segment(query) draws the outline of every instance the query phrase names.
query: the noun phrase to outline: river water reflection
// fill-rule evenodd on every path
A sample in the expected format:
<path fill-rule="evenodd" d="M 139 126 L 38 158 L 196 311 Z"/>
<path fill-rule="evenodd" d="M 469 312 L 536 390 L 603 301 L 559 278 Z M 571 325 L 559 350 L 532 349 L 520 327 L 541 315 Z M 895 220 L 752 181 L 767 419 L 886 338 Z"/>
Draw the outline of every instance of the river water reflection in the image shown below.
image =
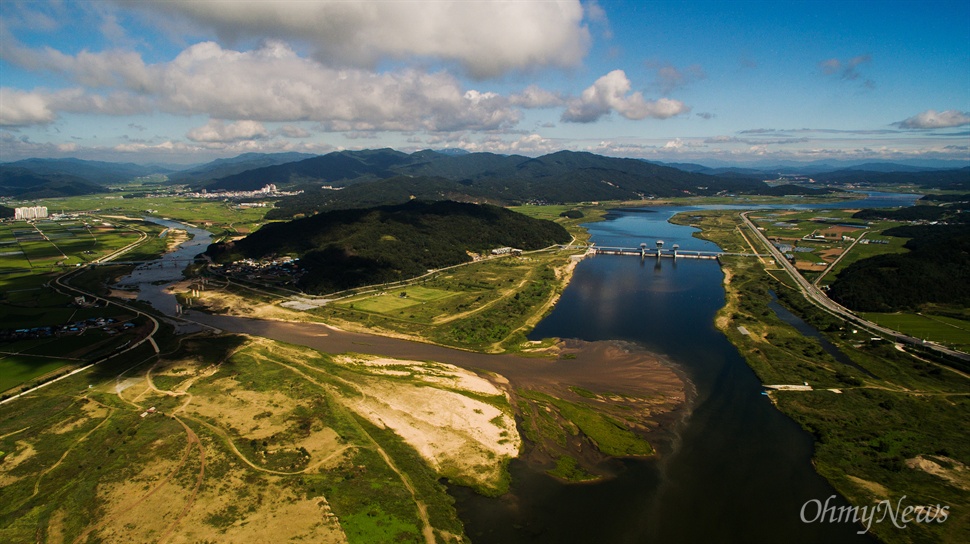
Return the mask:
<path fill-rule="evenodd" d="M 723 275 L 716 261 L 597 256 L 581 263 L 554 311 L 529 335 L 532 340 L 551 336 L 591 340 L 630 340 L 677 363 L 695 385 L 694 408 L 673 441 L 659 445 L 661 455 L 654 461 L 626 461 L 626 470 L 613 480 L 591 485 L 565 485 L 514 462 L 512 492 L 504 498 L 487 499 L 459 489 L 454 491 L 467 532 L 476 543 L 550 542 L 866 542 L 872 539 L 855 534 L 859 528 L 851 524 L 804 524 L 799 516 L 803 504 L 810 499 L 825 500 L 836 492 L 812 467 L 813 438 L 771 405 L 753 372 L 730 342 L 712 325 L 715 312 L 724 304 Z M 696 229 L 667 222 L 676 213 L 704 209 L 750 209 L 762 206 L 702 206 L 612 211 L 605 221 L 587 225 L 596 245 L 633 247 L 663 239 L 667 248 L 676 243 L 684 250 L 717 250 L 717 245 L 692 237 Z M 919 195 L 872 194 L 867 199 L 844 204 L 785 206 L 785 209 L 910 206 Z"/>

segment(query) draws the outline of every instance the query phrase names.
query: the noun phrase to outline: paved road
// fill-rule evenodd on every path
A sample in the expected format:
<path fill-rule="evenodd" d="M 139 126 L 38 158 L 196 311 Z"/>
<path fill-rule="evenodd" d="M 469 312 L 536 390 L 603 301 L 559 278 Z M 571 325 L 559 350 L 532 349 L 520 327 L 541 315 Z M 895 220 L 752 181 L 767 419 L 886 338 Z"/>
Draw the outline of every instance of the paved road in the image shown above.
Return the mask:
<path fill-rule="evenodd" d="M 816 286 L 806 280 L 784 256 L 747 217 L 750 211 L 739 213 L 745 224 L 763 244 L 767 247 L 778 264 L 784 267 L 795 280 L 799 288 L 806 297 L 820 307 L 836 315 L 865 328 L 893 337 L 898 342 L 919 345 L 937 352 L 963 361 L 970 362 L 970 354 L 957 351 L 935 343 L 922 340 L 876 324 L 861 317 L 832 300 Z"/>

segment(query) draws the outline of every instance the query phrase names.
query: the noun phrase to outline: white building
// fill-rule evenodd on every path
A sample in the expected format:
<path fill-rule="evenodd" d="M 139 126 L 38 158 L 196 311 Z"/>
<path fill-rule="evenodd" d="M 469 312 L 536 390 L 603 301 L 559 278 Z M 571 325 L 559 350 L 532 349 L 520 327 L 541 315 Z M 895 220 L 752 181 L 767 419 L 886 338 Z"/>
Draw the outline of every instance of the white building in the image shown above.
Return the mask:
<path fill-rule="evenodd" d="M 48 217 L 48 209 L 44 206 L 36 206 L 34 207 L 21 207 L 15 208 L 15 220 L 28 220 L 46 218 Z"/>

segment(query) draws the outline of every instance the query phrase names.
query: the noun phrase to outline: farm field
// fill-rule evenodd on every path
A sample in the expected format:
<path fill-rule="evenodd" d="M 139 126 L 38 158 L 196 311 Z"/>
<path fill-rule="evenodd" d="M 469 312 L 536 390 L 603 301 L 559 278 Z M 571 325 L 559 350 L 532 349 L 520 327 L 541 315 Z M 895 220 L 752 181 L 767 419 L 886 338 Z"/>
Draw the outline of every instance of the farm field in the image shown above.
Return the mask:
<path fill-rule="evenodd" d="M 964 351 L 970 351 L 970 321 L 950 317 L 927 314 L 897 313 L 863 313 L 865 318 L 878 324 L 904 333 L 911 336 L 946 345 Z"/>
<path fill-rule="evenodd" d="M 60 221 L 40 221 L 33 223 L 21 221 L 0 223 L 0 274 L 28 270 L 51 270 L 57 267 L 69 267 L 90 262 L 116 251 L 138 240 L 141 234 L 124 223 L 114 222 L 110 223 L 95 217 L 87 217 L 78 220 Z"/>
<path fill-rule="evenodd" d="M 813 279 L 826 270 L 834 261 L 839 260 L 826 274 L 819 285 L 829 285 L 841 270 L 852 263 L 875 255 L 906 252 L 902 245 L 909 239 L 882 235 L 883 231 L 905 223 L 894 221 L 866 221 L 850 217 L 859 210 L 821 210 L 789 211 L 764 211 L 748 215 L 768 238 L 781 246 L 782 252 L 793 256 L 796 267 L 804 273 L 808 279 Z M 862 242 L 853 245 L 854 240 L 861 238 Z M 847 249 L 848 253 L 843 258 L 839 258 Z"/>
<path fill-rule="evenodd" d="M 392 314 L 396 311 L 416 305 L 437 301 L 461 294 L 460 292 L 454 292 L 420 286 L 413 286 L 385 291 L 376 296 L 365 297 L 355 302 L 342 303 L 349 307 L 365 311 L 386 314 Z"/>
<path fill-rule="evenodd" d="M 564 255 L 545 253 L 534 253 L 518 257 L 500 258 L 451 269 L 412 285 L 354 296 L 309 311 L 313 316 L 345 326 L 376 329 L 452 346 L 493 351 L 513 349 L 525 341 L 524 335 L 546 312 L 561 289 L 563 280 L 572 270 Z"/>
<path fill-rule="evenodd" d="M 270 208 L 239 208 L 220 200 L 209 200 L 171 196 L 142 196 L 131 198 L 123 198 L 119 196 L 87 195 L 86 196 L 38 200 L 37 205 L 46 205 L 49 209 L 68 212 L 87 211 L 95 211 L 99 214 L 109 216 L 115 215 L 131 217 L 153 217 L 174 219 L 202 227 L 216 235 L 235 236 L 244 235 L 256 230 L 265 223 L 263 218 Z"/>

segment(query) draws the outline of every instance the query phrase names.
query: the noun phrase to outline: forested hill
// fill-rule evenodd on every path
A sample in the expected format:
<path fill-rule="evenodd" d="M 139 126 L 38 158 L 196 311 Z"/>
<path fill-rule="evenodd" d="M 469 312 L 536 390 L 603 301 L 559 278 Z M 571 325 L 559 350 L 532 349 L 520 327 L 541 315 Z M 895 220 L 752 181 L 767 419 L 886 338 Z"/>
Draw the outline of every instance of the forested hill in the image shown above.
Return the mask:
<path fill-rule="evenodd" d="M 411 198 L 431 200 L 445 198 L 454 200 L 503 204 L 518 204 L 531 201 L 566 202 L 605 200 L 634 200 L 642 198 L 716 194 L 720 192 L 754 193 L 767 189 L 767 185 L 757 179 L 712 176 L 687 172 L 638 160 L 606 157 L 589 153 L 564 151 L 536 158 L 478 153 L 454 156 L 427 151 L 406 155 L 389 150 L 365 152 L 344 152 L 254 172 L 258 179 L 276 182 L 316 179 L 343 190 L 321 189 L 319 185 L 307 184 L 299 198 L 283 199 L 271 213 L 273 218 L 286 218 L 301 214 L 310 215 L 324 210 L 406 202 Z"/>
<path fill-rule="evenodd" d="M 325 293 L 359 286 L 400 280 L 421 275 L 430 270 L 472 260 L 467 252 L 486 253 L 495 248 L 508 247 L 531 250 L 569 241 L 570 236 L 561 225 L 547 221 L 538 220 L 495 206 L 442 201 L 436 202 L 412 201 L 401 205 L 332 211 L 293 221 L 269 224 L 243 239 L 225 244 L 212 244 L 206 253 L 219 263 L 245 258 L 257 259 L 279 255 L 299 256 L 301 266 L 307 270 L 299 286 L 309 293 Z"/>
<path fill-rule="evenodd" d="M 889 312 L 905 310 L 916 311 L 926 304 L 952 305 L 963 308 L 970 307 L 970 223 L 939 225 L 907 225 L 886 230 L 883 234 L 911 238 L 905 245 L 910 253 L 878 255 L 853 263 L 840 272 L 830 291 L 830 298 L 851 309 L 858 311 Z"/>

